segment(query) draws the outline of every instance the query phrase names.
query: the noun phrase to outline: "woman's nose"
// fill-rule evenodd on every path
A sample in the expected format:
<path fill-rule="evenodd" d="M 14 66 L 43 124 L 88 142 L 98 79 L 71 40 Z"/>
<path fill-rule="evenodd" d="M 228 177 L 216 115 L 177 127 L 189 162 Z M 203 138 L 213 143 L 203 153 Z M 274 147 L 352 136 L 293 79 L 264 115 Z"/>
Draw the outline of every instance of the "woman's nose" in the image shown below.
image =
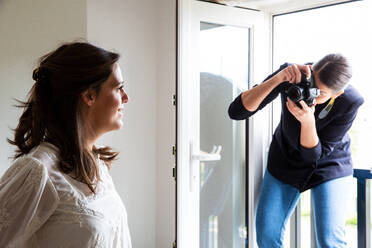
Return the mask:
<path fill-rule="evenodd" d="M 122 101 L 123 103 L 127 103 L 129 100 L 128 95 L 124 92 L 123 91 Z"/>

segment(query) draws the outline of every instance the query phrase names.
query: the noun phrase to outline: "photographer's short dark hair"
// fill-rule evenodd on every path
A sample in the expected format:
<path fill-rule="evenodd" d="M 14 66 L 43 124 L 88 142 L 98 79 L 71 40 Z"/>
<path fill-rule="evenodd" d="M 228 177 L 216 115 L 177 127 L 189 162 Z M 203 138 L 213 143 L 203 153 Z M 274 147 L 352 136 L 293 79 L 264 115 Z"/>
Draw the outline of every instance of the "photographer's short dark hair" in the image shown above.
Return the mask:
<path fill-rule="evenodd" d="M 344 89 L 352 76 L 352 72 L 351 67 L 346 59 L 343 55 L 339 54 L 329 54 L 324 57 L 319 61 L 313 65 L 313 70 L 318 71 L 318 76 L 321 82 L 322 82 L 329 88 L 336 92 Z"/>

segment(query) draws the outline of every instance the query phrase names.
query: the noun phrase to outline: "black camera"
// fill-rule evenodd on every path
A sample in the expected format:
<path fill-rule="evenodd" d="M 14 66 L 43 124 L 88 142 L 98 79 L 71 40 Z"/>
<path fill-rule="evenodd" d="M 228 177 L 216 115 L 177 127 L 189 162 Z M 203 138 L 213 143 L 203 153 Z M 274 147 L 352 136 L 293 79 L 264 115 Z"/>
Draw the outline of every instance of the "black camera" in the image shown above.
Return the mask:
<path fill-rule="evenodd" d="M 287 89 L 286 92 L 287 96 L 300 107 L 302 106 L 298 103 L 302 100 L 309 106 L 311 106 L 315 104 L 315 100 L 320 94 L 320 90 L 315 86 L 314 82 L 314 78 L 312 72 L 310 78 L 307 78 L 305 74 L 303 73 L 302 72 L 301 78 L 301 82 L 294 84 Z"/>

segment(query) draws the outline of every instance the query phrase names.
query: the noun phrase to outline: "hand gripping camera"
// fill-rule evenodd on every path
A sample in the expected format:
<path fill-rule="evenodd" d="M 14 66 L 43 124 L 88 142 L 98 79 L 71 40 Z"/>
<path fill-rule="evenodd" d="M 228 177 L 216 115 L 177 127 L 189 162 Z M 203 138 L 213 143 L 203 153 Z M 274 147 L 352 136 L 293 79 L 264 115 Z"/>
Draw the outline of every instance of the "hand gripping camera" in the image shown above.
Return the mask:
<path fill-rule="evenodd" d="M 292 85 L 286 91 L 287 96 L 300 107 L 302 106 L 298 103 L 302 100 L 309 106 L 311 106 L 315 104 L 315 100 L 320 94 L 320 90 L 315 86 L 314 82 L 314 78 L 312 72 L 310 78 L 306 78 L 306 74 L 302 73 L 300 82 Z"/>

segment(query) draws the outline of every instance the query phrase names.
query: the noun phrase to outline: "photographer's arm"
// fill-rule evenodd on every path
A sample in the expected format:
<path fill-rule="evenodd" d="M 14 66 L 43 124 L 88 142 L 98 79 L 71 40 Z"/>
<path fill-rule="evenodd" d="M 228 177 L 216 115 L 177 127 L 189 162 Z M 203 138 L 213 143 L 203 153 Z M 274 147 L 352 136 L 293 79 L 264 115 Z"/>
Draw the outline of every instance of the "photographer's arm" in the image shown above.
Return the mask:
<path fill-rule="evenodd" d="M 301 146 L 308 149 L 312 149 L 312 148 L 316 147 L 319 142 L 319 139 L 316 131 L 315 120 L 314 123 L 301 123 L 300 142 Z"/>
<path fill-rule="evenodd" d="M 242 93 L 241 98 L 243 106 L 250 112 L 256 111 L 262 102 L 269 94 L 276 87 L 283 82 L 287 81 L 291 83 L 300 82 L 301 80 L 301 71 L 305 71 L 310 73 L 307 66 L 293 64 L 283 69 L 278 73 L 261 84 L 253 88 Z"/>
<path fill-rule="evenodd" d="M 238 120 L 243 120 L 248 118 L 264 107 L 273 100 L 274 100 L 281 91 L 280 85 L 284 82 L 291 82 L 289 83 L 298 82 L 301 80 L 301 75 L 300 71 L 306 72 L 310 76 L 310 69 L 308 66 L 298 65 L 289 65 L 285 63 L 275 72 L 267 77 L 264 82 L 259 85 L 255 86 L 251 89 L 244 92 L 235 98 L 235 100 L 229 105 L 228 113 L 231 119 Z"/>
<path fill-rule="evenodd" d="M 276 76 L 280 74 L 277 74 L 277 75 L 271 78 L 266 81 L 263 83 L 253 88 L 242 93 L 241 98 L 243 106 L 249 111 L 252 112 L 256 111 L 259 106 L 263 100 L 267 97 L 270 92 L 282 82 L 280 78 Z"/>
<path fill-rule="evenodd" d="M 319 140 L 316 129 L 314 113 L 315 109 L 315 104 L 311 107 L 307 106 L 307 105 L 304 101 L 300 101 L 302 108 L 299 108 L 294 102 L 287 98 L 287 107 L 290 113 L 299 121 L 301 125 L 300 138 L 300 144 L 303 148 L 310 149 L 314 148 L 319 144 Z"/>
<path fill-rule="evenodd" d="M 304 101 L 300 101 L 302 108 L 299 108 L 294 102 L 287 98 L 287 102 L 286 104 L 289 111 L 300 123 L 301 126 L 300 131 L 300 144 L 299 151 L 301 156 L 304 160 L 314 164 L 321 157 L 322 153 L 322 145 L 318 136 L 316 128 L 314 113 L 315 109 L 315 105 L 309 108 Z"/>

